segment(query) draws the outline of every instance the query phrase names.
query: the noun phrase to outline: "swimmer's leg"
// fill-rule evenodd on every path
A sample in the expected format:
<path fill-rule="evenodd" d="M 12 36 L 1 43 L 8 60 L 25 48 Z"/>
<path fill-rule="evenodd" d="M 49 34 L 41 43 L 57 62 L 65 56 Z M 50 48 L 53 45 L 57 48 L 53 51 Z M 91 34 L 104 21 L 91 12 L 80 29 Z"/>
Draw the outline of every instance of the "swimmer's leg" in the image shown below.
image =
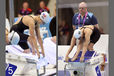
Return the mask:
<path fill-rule="evenodd" d="M 71 60 L 71 61 L 75 61 L 77 58 L 79 54 L 81 49 L 82 49 L 83 45 L 83 40 L 82 39 L 79 41 L 79 45 L 78 43 L 76 54 L 74 56 Z"/>

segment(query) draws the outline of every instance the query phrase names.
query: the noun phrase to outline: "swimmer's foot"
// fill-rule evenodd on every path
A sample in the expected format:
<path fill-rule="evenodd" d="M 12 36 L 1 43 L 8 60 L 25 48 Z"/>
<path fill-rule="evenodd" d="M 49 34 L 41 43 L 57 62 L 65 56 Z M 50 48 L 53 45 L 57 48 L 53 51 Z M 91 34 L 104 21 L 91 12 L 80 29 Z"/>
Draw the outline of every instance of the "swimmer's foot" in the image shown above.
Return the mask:
<path fill-rule="evenodd" d="M 84 57 L 80 57 L 80 62 L 83 62 L 84 61 Z"/>
<path fill-rule="evenodd" d="M 32 51 L 32 55 L 36 55 L 35 51 Z"/>
<path fill-rule="evenodd" d="M 74 61 L 78 58 L 76 57 L 74 57 L 70 60 L 73 61 Z"/>
<path fill-rule="evenodd" d="M 70 58 L 67 56 L 66 58 L 65 56 L 65 61 L 68 62 Z"/>

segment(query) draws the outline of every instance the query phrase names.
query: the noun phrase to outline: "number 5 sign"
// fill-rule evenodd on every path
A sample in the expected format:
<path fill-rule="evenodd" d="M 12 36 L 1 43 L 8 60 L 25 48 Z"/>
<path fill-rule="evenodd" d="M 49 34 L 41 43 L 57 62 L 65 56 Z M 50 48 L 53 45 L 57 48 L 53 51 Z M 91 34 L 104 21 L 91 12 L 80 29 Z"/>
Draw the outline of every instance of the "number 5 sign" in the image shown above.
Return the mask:
<path fill-rule="evenodd" d="M 8 66 L 6 70 L 6 76 L 12 76 L 16 70 L 17 68 L 18 67 L 12 64 L 8 64 Z"/>

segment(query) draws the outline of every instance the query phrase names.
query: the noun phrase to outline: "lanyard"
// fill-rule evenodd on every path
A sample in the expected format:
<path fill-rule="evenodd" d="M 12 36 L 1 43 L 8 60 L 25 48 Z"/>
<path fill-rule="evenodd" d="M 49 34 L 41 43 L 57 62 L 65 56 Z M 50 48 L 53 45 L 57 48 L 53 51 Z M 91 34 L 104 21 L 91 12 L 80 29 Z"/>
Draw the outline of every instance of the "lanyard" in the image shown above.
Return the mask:
<path fill-rule="evenodd" d="M 86 12 L 85 17 L 83 21 L 83 27 L 88 13 L 88 12 Z M 80 24 L 80 14 L 79 12 L 78 19 L 78 27 Z"/>

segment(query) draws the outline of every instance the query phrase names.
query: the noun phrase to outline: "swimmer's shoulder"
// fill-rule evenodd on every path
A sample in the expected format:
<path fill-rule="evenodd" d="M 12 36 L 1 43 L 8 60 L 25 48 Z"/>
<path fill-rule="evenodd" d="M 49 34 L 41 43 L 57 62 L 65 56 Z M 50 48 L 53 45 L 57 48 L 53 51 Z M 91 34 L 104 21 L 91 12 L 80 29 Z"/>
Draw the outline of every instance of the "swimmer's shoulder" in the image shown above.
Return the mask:
<path fill-rule="evenodd" d="M 25 17 L 24 15 L 22 22 L 26 25 L 30 24 L 34 24 L 34 17 L 36 16 L 30 15 L 26 15 Z"/>
<path fill-rule="evenodd" d="M 15 25 L 18 24 L 21 20 L 22 19 L 22 22 L 26 25 L 28 25 L 29 23 L 34 23 L 34 19 L 33 19 L 34 15 L 26 15 L 21 17 L 19 17 L 19 19 L 13 25 Z M 22 18 L 23 18 L 23 19 Z"/>
<path fill-rule="evenodd" d="M 23 22 L 24 22 L 28 20 L 32 18 L 27 15 L 25 16 L 19 17 L 18 20 L 12 25 L 18 24 L 22 19 L 23 17 Z"/>
<path fill-rule="evenodd" d="M 23 15 L 23 20 L 27 20 L 25 21 L 31 20 L 35 20 L 32 18 L 36 17 L 32 15 L 25 15 L 24 17 Z"/>

